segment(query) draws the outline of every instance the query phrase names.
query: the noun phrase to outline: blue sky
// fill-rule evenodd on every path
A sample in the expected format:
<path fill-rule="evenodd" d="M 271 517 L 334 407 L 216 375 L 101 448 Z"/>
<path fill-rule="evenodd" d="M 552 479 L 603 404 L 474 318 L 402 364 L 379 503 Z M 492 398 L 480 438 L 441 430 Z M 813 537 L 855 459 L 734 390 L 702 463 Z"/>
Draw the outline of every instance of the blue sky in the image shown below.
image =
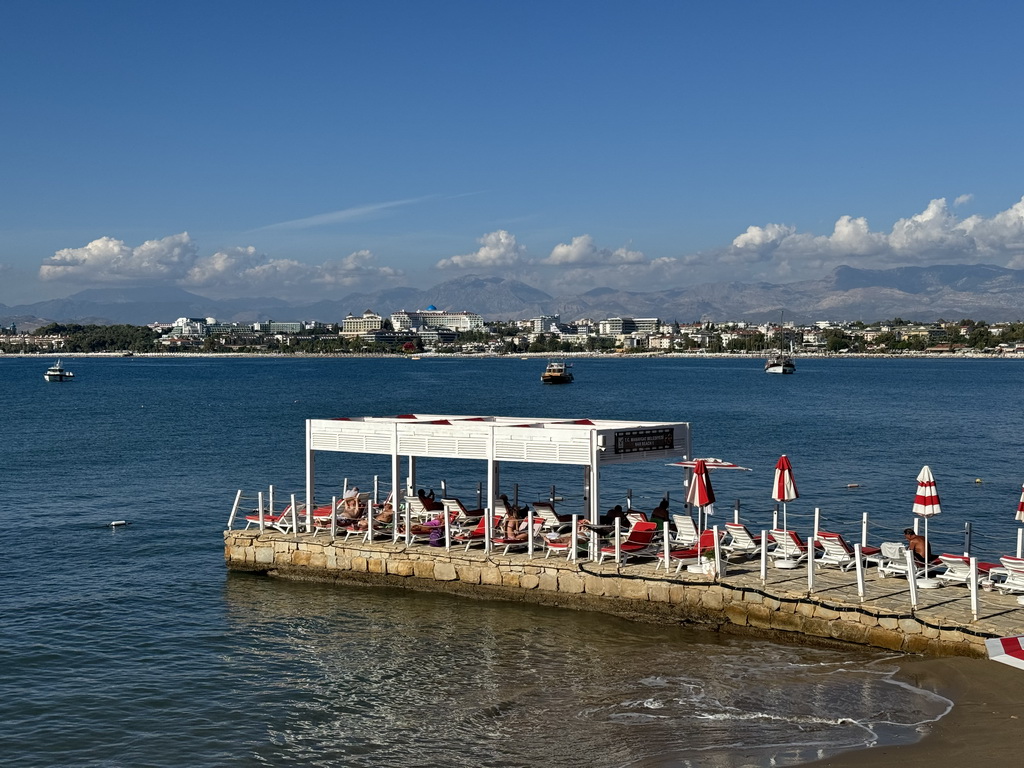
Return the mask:
<path fill-rule="evenodd" d="M 1024 108 L 1020 37 L 1024 7 L 1008 2 L 450 2 L 30 2 L 5 0 L 0 11 L 0 302 L 10 305 L 70 294 L 85 287 L 165 284 L 216 297 L 253 295 L 315 300 L 399 285 L 426 286 L 467 273 L 511 276 L 558 295 L 605 285 L 641 290 L 725 280 L 784 282 L 821 277 L 839 264 L 871 268 L 938 263 L 987 263 L 1024 268 Z"/>

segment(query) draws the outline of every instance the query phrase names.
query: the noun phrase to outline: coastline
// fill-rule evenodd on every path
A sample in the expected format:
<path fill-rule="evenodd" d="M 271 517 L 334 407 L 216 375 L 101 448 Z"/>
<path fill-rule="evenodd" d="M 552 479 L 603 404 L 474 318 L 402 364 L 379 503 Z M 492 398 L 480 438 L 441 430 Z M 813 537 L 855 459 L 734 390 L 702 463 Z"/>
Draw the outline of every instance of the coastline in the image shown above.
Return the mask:
<path fill-rule="evenodd" d="M 591 352 L 538 353 L 532 352 L 509 354 L 481 353 L 447 353 L 419 352 L 414 355 L 399 353 L 316 353 L 296 352 L 292 353 L 250 352 L 134 352 L 131 356 L 120 352 L 61 352 L 5 353 L 0 350 L 0 359 L 101 358 L 119 359 L 124 358 L 151 358 L 172 359 L 176 358 L 273 359 L 391 359 L 395 360 L 498 359 L 545 360 L 554 357 L 565 359 L 715 359 L 764 360 L 766 355 L 762 353 L 717 352 L 713 353 L 673 352 L 637 352 L 626 354 Z M 989 360 L 1024 361 L 1024 355 L 995 355 L 979 353 L 944 353 L 906 352 L 899 354 L 852 353 L 833 354 L 799 353 L 792 355 L 795 361 L 808 360 L 881 359 L 904 360 Z"/>
<path fill-rule="evenodd" d="M 805 765 L 834 768 L 863 768 L 865 763 L 888 766 L 899 765 L 903 768 L 931 768 L 936 765 L 967 765 L 980 758 L 1010 764 L 1019 759 L 1020 745 L 1024 736 L 1024 672 L 988 659 L 909 657 L 901 660 L 896 680 L 937 693 L 954 702 L 950 713 L 928 727 L 922 739 L 916 743 L 891 746 L 884 745 L 846 752 Z"/>

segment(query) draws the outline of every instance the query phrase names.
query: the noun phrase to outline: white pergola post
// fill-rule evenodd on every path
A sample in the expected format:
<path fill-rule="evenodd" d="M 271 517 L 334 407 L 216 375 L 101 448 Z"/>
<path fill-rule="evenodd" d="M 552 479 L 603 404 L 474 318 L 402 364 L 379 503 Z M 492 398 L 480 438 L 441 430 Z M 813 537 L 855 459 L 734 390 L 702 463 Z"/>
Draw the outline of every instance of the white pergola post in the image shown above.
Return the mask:
<path fill-rule="evenodd" d="M 306 445 L 306 518 L 307 533 L 312 530 L 312 510 L 314 494 L 315 470 L 315 453 L 312 448 L 311 422 L 307 420 L 306 427 L 306 435 L 305 439 Z M 293 495 L 292 502 L 293 516 L 295 509 L 295 501 Z M 294 531 L 297 533 L 297 526 Z"/>

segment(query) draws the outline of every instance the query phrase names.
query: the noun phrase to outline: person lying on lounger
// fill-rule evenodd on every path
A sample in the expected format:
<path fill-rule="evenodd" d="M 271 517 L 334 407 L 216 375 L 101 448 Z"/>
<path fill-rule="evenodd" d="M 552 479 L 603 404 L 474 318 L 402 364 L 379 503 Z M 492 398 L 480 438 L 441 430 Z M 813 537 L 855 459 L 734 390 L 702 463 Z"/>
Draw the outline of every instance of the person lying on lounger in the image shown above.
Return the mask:
<path fill-rule="evenodd" d="M 392 523 L 394 516 L 394 511 L 390 502 L 386 502 L 379 513 L 374 518 L 374 523 L 375 527 L 380 527 Z M 368 521 L 365 517 L 358 520 L 356 524 L 356 528 L 362 530 L 366 530 L 368 526 Z"/>

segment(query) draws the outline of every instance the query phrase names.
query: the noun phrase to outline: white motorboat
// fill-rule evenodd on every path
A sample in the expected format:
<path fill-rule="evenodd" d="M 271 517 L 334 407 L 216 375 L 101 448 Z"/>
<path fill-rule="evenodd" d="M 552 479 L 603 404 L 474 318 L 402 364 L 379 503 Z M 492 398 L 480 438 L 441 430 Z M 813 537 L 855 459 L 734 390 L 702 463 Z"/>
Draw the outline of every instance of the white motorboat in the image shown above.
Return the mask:
<path fill-rule="evenodd" d="M 549 361 L 545 370 L 541 377 L 542 384 L 563 384 L 572 382 L 574 379 L 572 372 L 568 370 L 569 366 L 563 361 Z"/>
<path fill-rule="evenodd" d="M 66 381 L 74 378 L 74 373 L 71 372 L 64 369 L 60 360 L 59 360 L 48 369 L 44 375 L 44 380 L 48 382 L 61 381 Z"/>

